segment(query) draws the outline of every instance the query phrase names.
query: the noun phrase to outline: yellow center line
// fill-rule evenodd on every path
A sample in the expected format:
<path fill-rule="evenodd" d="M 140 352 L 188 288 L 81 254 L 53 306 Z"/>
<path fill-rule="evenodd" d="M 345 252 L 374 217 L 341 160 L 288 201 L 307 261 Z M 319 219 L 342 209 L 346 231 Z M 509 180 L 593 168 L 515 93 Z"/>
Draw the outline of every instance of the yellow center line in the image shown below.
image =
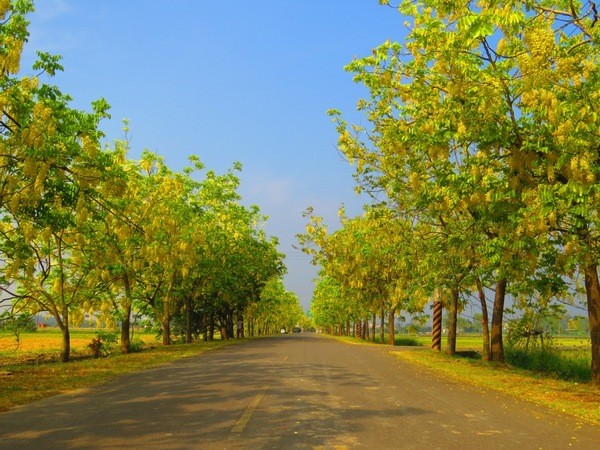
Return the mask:
<path fill-rule="evenodd" d="M 232 433 L 241 433 L 249 421 L 251 417 L 254 412 L 258 407 L 262 399 L 268 390 L 269 386 L 263 386 L 260 391 L 251 401 L 241 416 L 234 425 L 231 430 Z"/>

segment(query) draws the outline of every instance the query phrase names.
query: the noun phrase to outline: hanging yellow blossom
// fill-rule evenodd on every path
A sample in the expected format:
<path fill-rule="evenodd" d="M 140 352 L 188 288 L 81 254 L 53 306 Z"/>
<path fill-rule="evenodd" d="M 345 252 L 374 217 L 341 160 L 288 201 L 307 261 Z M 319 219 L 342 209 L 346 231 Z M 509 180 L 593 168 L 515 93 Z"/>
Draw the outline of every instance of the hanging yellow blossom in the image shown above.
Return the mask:
<path fill-rule="evenodd" d="M 10 0 L 0 0 L 0 19 L 4 19 L 9 8 L 10 4 Z"/>
<path fill-rule="evenodd" d="M 8 36 L 2 44 L 6 48 L 0 55 L 0 69 L 3 74 L 14 74 L 19 71 L 20 65 L 21 54 L 23 47 L 23 41 Z"/>

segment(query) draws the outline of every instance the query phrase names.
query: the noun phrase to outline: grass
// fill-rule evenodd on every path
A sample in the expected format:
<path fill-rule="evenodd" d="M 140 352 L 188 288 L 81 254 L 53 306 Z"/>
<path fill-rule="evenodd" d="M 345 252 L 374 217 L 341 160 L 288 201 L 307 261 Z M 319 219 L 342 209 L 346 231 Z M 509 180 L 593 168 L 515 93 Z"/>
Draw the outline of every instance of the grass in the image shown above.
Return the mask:
<path fill-rule="evenodd" d="M 431 336 L 414 336 L 414 340 L 424 347 L 418 351 L 398 348 L 390 351 L 397 357 L 411 364 L 420 366 L 461 383 L 477 386 L 483 389 L 497 391 L 542 405 L 596 424 L 600 424 L 600 389 L 580 380 L 565 380 L 554 374 L 545 373 L 540 370 L 528 370 L 510 365 L 498 365 L 484 362 L 480 359 L 450 357 L 442 353 L 430 351 Z M 553 343 L 555 350 L 553 354 L 560 354 L 561 363 L 553 362 L 554 367 L 567 363 L 571 368 L 577 365 L 564 362 L 576 355 L 587 355 L 586 348 L 589 353 L 589 339 L 573 338 L 562 339 L 558 338 Z M 457 343 L 457 351 L 468 353 L 475 351 L 481 352 L 482 341 L 478 336 L 459 336 Z M 369 344 L 364 341 L 355 338 L 337 337 L 347 342 Z M 589 374 L 589 354 L 582 364 L 586 365 Z M 526 359 L 535 359 L 528 356 L 520 355 Z"/>
<path fill-rule="evenodd" d="M 561 350 L 555 347 L 526 349 L 518 347 L 516 348 L 507 348 L 505 351 L 505 356 L 507 363 L 513 366 L 532 371 L 548 373 L 561 379 L 582 382 L 589 382 L 591 379 L 591 355 L 589 352 L 577 351 L 579 352 Z"/>
<path fill-rule="evenodd" d="M 4 411 L 12 407 L 61 393 L 103 383 L 116 376 L 162 365 L 183 358 L 198 355 L 206 351 L 236 342 L 236 341 L 218 341 L 189 344 L 177 344 L 169 346 L 153 345 L 156 341 L 153 335 L 141 335 L 146 344 L 142 351 L 126 355 L 116 352 L 107 357 L 93 358 L 87 345 L 96 335 L 96 331 L 74 331 L 73 338 L 74 359 L 68 363 L 56 363 L 60 344 L 60 334 L 54 330 L 44 330 L 36 332 L 24 334 L 18 347 L 13 343 L 7 348 L 6 343 L 10 342 L 11 336 L 0 335 L 0 383 L 3 387 L 0 391 L 0 411 Z"/>

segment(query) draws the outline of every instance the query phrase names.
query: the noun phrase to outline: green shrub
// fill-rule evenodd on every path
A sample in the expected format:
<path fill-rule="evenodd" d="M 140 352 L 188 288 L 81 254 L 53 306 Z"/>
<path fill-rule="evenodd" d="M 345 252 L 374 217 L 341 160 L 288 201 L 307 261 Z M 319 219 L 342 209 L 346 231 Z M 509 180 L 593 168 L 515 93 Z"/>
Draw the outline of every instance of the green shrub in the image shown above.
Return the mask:
<path fill-rule="evenodd" d="M 394 341 L 394 345 L 401 346 L 420 346 L 424 345 L 415 337 L 412 337 L 403 335 L 395 335 Z M 381 344 L 382 342 L 378 333 L 375 338 L 372 342 L 379 344 Z M 387 334 L 383 343 L 386 344 L 386 346 L 389 342 Z M 372 341 L 369 338 L 368 341 Z"/>
<path fill-rule="evenodd" d="M 12 332 L 16 334 L 23 332 L 36 331 L 37 327 L 34 319 L 32 315 L 24 313 L 18 314 L 14 314 L 10 311 L 5 311 L 0 314 L 0 331 L 7 331 Z"/>
<path fill-rule="evenodd" d="M 135 339 L 131 341 L 130 346 L 130 352 L 138 352 L 142 350 L 144 346 L 144 342 L 142 340 L 138 339 Z"/>
<path fill-rule="evenodd" d="M 579 381 L 591 381 L 591 361 L 589 355 L 580 352 L 575 354 L 569 354 L 552 347 L 526 349 L 521 347 L 508 347 L 505 351 L 506 362 L 513 366 L 533 371 L 551 374 L 561 379 Z"/>
<path fill-rule="evenodd" d="M 415 338 L 407 337 L 398 337 L 396 336 L 394 341 L 395 345 L 402 346 L 419 346 L 423 345 Z"/>
<path fill-rule="evenodd" d="M 103 355 L 107 355 L 113 352 L 116 347 L 118 337 L 116 332 L 100 331 L 96 335 L 88 345 L 94 357 L 97 358 Z"/>
<path fill-rule="evenodd" d="M 88 345 L 95 359 L 102 355 L 102 351 L 103 343 L 101 338 L 100 337 L 96 337 L 92 339 L 92 340 Z"/>
<path fill-rule="evenodd" d="M 118 341 L 118 333 L 114 331 L 106 331 L 102 330 L 97 333 L 97 335 L 103 342 L 105 350 L 110 352 L 114 350 L 117 345 Z"/>

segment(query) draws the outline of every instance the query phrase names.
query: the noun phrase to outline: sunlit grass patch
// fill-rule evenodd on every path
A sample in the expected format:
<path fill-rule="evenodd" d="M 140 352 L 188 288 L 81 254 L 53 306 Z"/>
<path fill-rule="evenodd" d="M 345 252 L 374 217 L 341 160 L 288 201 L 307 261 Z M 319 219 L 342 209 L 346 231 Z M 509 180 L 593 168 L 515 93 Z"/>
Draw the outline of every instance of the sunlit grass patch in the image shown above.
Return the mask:
<path fill-rule="evenodd" d="M 363 345 L 377 345 L 377 343 L 374 343 L 369 340 L 365 340 L 358 338 L 350 336 L 340 336 L 334 335 L 322 334 L 321 336 L 327 337 L 331 337 L 344 342 L 352 344 Z"/>
<path fill-rule="evenodd" d="M 420 346 L 431 347 L 431 335 L 403 334 L 396 334 L 394 340 L 396 346 Z M 482 343 L 482 338 L 479 336 L 459 336 L 457 340 L 457 350 L 470 350 L 481 351 Z M 360 342 L 370 344 L 381 344 L 380 335 L 377 333 L 374 340 L 365 340 L 349 336 L 333 336 L 336 338 L 344 341 L 358 343 Z M 382 344 L 388 344 L 388 340 L 387 336 Z M 444 343 L 446 338 L 444 335 Z"/>

